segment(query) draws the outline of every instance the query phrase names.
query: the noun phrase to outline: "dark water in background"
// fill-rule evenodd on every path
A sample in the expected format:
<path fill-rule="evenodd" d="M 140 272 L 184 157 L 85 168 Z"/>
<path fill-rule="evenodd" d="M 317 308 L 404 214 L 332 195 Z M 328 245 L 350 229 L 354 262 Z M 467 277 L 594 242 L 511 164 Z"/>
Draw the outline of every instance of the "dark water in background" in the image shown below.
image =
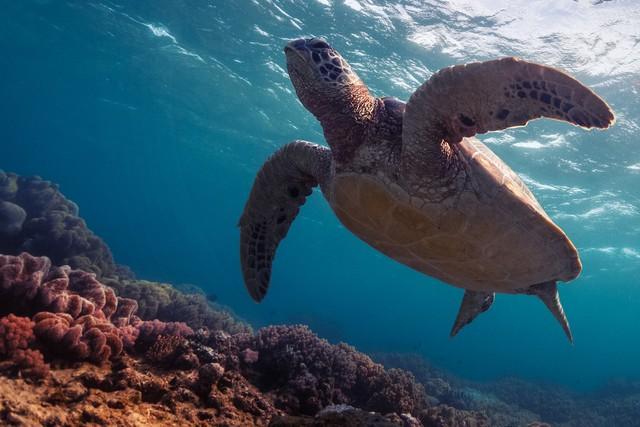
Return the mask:
<path fill-rule="evenodd" d="M 640 378 L 640 117 L 640 35 L 640 5 L 634 0 L 605 2 L 597 6 L 585 1 L 450 1 L 319 0 L 306 2 L 278 0 L 207 0 L 67 1 L 25 0 L 4 3 L 0 15 L 0 168 L 26 175 L 37 174 L 61 184 L 62 191 L 78 204 L 90 227 L 109 244 L 118 262 L 131 266 L 140 277 L 177 283 L 194 283 L 217 295 L 218 300 L 255 324 L 303 322 L 330 340 L 345 340 L 366 351 L 417 351 L 437 365 L 471 379 L 488 379 L 510 374 L 587 389 L 611 377 Z M 433 71 L 452 64 L 512 55 L 565 68 L 590 85 L 613 106 L 619 123 L 606 133 L 585 132 L 560 123 L 541 121 L 510 132 L 484 135 L 482 139 L 524 177 L 547 210 L 580 248 L 585 268 L 581 278 L 559 289 L 576 338 L 574 347 L 568 344 L 560 328 L 537 300 L 521 296 L 498 295 L 494 306 L 452 341 L 447 337 L 463 292 L 416 273 L 369 248 L 340 225 L 318 192 L 308 201 L 278 253 L 269 294 L 262 305 L 253 304 L 243 286 L 239 267 L 237 222 L 256 170 L 275 148 L 295 138 L 324 142 L 318 125 L 297 101 L 286 74 L 282 47 L 288 39 L 312 35 L 326 37 L 352 65 L 377 96 L 393 95 L 405 100 Z"/>

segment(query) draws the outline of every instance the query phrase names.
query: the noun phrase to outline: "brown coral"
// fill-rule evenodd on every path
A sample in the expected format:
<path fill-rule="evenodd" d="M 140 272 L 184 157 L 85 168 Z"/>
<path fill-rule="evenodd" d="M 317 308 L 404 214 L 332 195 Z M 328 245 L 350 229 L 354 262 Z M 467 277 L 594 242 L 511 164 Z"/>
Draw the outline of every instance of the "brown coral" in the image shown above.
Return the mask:
<path fill-rule="evenodd" d="M 164 365 L 173 363 L 181 354 L 185 352 L 187 345 L 186 339 L 184 337 L 177 335 L 159 335 L 153 345 L 146 351 L 145 356 L 148 360 L 157 364 Z"/>
<path fill-rule="evenodd" d="M 44 357 L 40 351 L 32 349 L 17 349 L 12 358 L 17 369 L 22 376 L 33 379 L 43 379 L 49 374 L 50 368 L 48 364 L 44 362 Z"/>
<path fill-rule="evenodd" d="M 139 349 L 145 349 L 152 345 L 160 335 L 188 336 L 193 334 L 193 330 L 184 323 L 180 322 L 164 322 L 156 319 L 151 321 L 142 321 L 135 325 L 139 331 L 136 344 L 138 345 Z"/>

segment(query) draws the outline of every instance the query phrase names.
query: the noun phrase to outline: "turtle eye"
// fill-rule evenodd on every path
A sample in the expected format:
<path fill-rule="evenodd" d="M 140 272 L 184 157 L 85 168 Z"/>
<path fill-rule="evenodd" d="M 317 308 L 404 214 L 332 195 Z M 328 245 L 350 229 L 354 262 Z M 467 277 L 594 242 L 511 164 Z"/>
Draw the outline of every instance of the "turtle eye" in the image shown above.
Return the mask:
<path fill-rule="evenodd" d="M 329 49 L 330 47 L 326 42 L 322 41 L 317 41 L 311 44 L 312 47 L 318 49 Z"/>

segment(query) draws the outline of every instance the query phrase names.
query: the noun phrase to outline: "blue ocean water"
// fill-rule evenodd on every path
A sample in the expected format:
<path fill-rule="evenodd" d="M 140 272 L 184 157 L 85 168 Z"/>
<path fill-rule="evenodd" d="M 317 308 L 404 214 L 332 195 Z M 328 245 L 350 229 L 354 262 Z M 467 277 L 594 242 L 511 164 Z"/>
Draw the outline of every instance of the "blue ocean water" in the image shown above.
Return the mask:
<path fill-rule="evenodd" d="M 640 378 L 640 123 L 640 35 L 640 8 L 634 0 L 605 1 L 325 0 L 302 2 L 291 0 L 184 0 L 88 1 L 27 0 L 5 3 L 0 18 L 0 110 L 0 168 L 25 175 L 37 174 L 60 184 L 64 194 L 79 204 L 81 216 L 109 244 L 118 262 L 132 267 L 139 277 L 167 282 L 196 284 L 217 295 L 219 301 L 256 325 L 275 323 L 305 323 L 332 342 L 343 340 L 369 352 L 419 352 L 438 366 L 466 378 L 482 380 L 511 375 L 587 389 L 614 377 Z M 524 127 L 480 137 L 524 178 L 554 220 L 567 232 L 581 252 L 585 270 L 578 279 L 559 288 L 576 339 L 572 347 L 541 303 L 529 297 L 498 295 L 492 308 L 453 339 L 447 337 L 463 292 L 406 268 L 367 246 L 341 226 L 318 191 L 310 198 L 278 251 L 269 294 L 260 306 L 252 302 L 244 288 L 239 267 L 237 223 L 256 171 L 273 150 L 295 138 L 324 143 L 319 125 L 297 100 L 287 75 L 282 47 L 288 40 L 308 36 L 323 36 L 339 50 L 376 95 L 405 99 L 435 71 L 453 64 L 512 55 L 566 69 L 595 90 L 614 108 L 619 122 L 607 132 L 586 132 L 562 123 L 541 120 Z"/>

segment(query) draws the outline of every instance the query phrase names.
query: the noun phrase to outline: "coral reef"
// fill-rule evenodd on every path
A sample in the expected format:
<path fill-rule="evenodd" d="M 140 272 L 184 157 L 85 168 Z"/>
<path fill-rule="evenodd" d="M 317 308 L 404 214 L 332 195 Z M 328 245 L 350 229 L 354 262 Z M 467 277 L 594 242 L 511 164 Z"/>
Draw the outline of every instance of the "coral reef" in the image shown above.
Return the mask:
<path fill-rule="evenodd" d="M 195 407 L 191 404 L 176 399 L 171 406 L 160 404 L 151 397 L 152 387 L 147 384 L 142 384 L 137 388 L 128 387 L 124 384 L 108 384 L 112 376 L 106 368 L 84 363 L 73 369 L 54 369 L 46 380 L 37 386 L 18 378 L 0 377 L 0 394 L 3 398 L 0 402 L 0 425 L 47 426 L 78 426 L 82 425 L 103 426 L 149 426 L 186 425 L 201 426 L 210 425 L 215 416 L 213 409 Z M 236 425 L 252 425 L 250 419 L 239 416 Z M 168 378 L 158 376 L 158 381 L 168 382 Z M 146 379 L 136 368 L 125 368 L 136 372 Z M 145 389 L 145 395 L 139 389 Z"/>
<path fill-rule="evenodd" d="M 37 350 L 28 348 L 30 344 L 34 341 L 34 322 L 25 317 L 20 317 L 10 314 L 7 316 L 0 318 L 0 359 L 6 359 L 0 363 L 0 371 L 18 373 L 25 377 L 33 379 L 40 379 L 46 377 L 49 372 L 49 365 L 45 363 L 43 355 Z"/>
<path fill-rule="evenodd" d="M 364 411 L 347 405 L 332 405 L 319 412 L 315 417 L 303 416 L 276 416 L 269 426 L 274 427 L 319 427 L 342 426 L 371 427 L 391 427 L 395 426 L 412 427 L 421 427 L 422 425 L 419 420 L 407 414 L 403 414 L 399 416 L 395 414 L 382 415 Z"/>
<path fill-rule="evenodd" d="M 592 393 L 585 393 L 581 394 L 570 391 L 556 385 L 541 384 L 529 382 L 516 378 L 505 378 L 495 382 L 477 385 L 478 389 L 491 393 L 508 403 L 515 409 L 523 408 L 537 414 L 542 422 L 561 427 L 589 427 L 640 426 L 640 383 L 626 382 L 612 382 Z"/>
<path fill-rule="evenodd" d="M 450 411 L 443 417 L 451 422 L 459 417 L 455 411 L 465 411 L 464 417 L 472 413 L 484 415 L 489 426 L 501 427 L 518 426 L 591 427 L 640 426 L 640 383 L 626 382 L 613 382 L 595 393 L 583 394 L 571 392 L 556 385 L 539 384 L 516 378 L 508 378 L 486 383 L 480 383 L 465 381 L 433 368 L 421 356 L 413 354 L 376 354 L 374 358 L 388 368 L 401 368 L 412 372 L 418 381 L 423 384 L 427 393 L 435 400 L 429 403 L 440 406 L 429 408 L 427 411 L 437 415 L 445 405 L 455 412 Z M 430 424 L 425 417 L 420 418 L 425 425 L 451 425 L 449 424 Z"/>
<path fill-rule="evenodd" d="M 222 330 L 232 334 L 251 331 L 250 326 L 239 320 L 229 312 L 229 310 L 207 300 L 206 296 L 201 293 L 184 293 L 170 285 L 140 280 L 127 280 L 105 279 L 104 283 L 115 290 L 117 295 L 135 300 L 138 304 L 137 316 L 146 320 L 156 319 L 169 322 L 184 322 L 193 329 L 206 328 L 210 330 Z"/>
<path fill-rule="evenodd" d="M 113 290 L 103 285 L 97 281 L 94 274 L 80 271 L 73 271 L 67 266 L 51 268 L 51 260 L 45 257 L 34 257 L 26 253 L 16 256 L 0 255 L 0 313 L 19 313 L 31 315 L 38 311 L 49 311 L 57 313 L 67 313 L 74 319 L 84 315 L 92 315 L 102 319 L 108 319 L 116 310 L 118 300 Z"/>
<path fill-rule="evenodd" d="M 578 396 L 573 394 L 557 385 L 552 386 L 532 383 L 516 378 L 506 378 L 487 384 L 478 384 L 474 387 L 486 394 L 494 396 L 503 402 L 508 402 L 510 406 L 524 409 L 538 415 L 538 419 L 558 425 L 569 422 L 574 419 L 577 413 L 582 412 L 581 404 Z"/>
<path fill-rule="evenodd" d="M 314 416 L 329 405 L 348 404 L 363 410 L 384 413 L 387 425 L 420 425 L 417 417 L 427 407 L 424 391 L 408 372 L 387 370 L 346 344 L 332 345 L 302 326 L 267 327 L 254 334 L 240 323 L 231 323 L 236 333 L 232 335 L 222 330 L 217 319 L 224 318 L 206 300 L 192 299 L 170 287 L 122 280 L 114 289 L 98 280 L 95 274 L 64 267 L 54 267 L 48 258 L 23 253 L 18 256 L 0 255 L 0 371 L 4 387 L 25 391 L 29 399 L 16 401 L 4 400 L 0 421 L 37 424 L 76 423 L 110 424 L 116 420 L 118 411 L 132 411 L 142 423 L 154 423 L 149 412 L 143 413 L 131 407 L 139 402 L 156 405 L 156 415 L 173 419 L 167 413 L 179 414 L 183 424 L 267 425 L 275 416 Z M 143 320 L 136 314 L 139 306 L 157 315 L 172 306 L 171 318 L 189 319 L 200 328 L 195 331 L 185 323 L 155 319 Z M 313 422 L 341 419 L 346 422 L 354 417 L 371 417 L 364 412 L 354 409 L 359 415 L 337 415 L 326 412 Z M 142 303 L 115 294 L 126 288 L 142 290 Z M 61 410 L 53 412 L 52 405 Z"/>
<path fill-rule="evenodd" d="M 109 322 L 90 315 L 85 315 L 75 319 L 67 313 L 38 312 L 33 319 L 36 323 L 34 330 L 36 336 L 40 342 L 48 346 L 53 353 L 79 360 L 89 360 L 98 364 L 117 358 L 122 353 L 123 343 L 117 328 Z"/>
<path fill-rule="evenodd" d="M 252 332 L 240 322 L 229 323 L 226 332 L 217 319 L 224 319 L 206 299 L 193 299 L 169 286 L 125 279 L 99 280 L 95 274 L 65 267 L 53 267 L 49 259 L 24 253 L 17 256 L 0 255 L 0 390 L 16 390 L 1 401 L 0 424 L 95 425 L 165 425 L 169 423 L 186 425 L 371 426 L 483 427 L 488 426 L 638 426 L 639 383 L 612 383 L 598 395 L 580 396 L 555 387 L 538 385 L 511 378 L 487 384 L 465 382 L 433 367 L 417 355 L 379 354 L 375 356 L 384 366 L 345 344 L 331 344 L 303 326 L 270 326 Z M 189 319 L 194 328 L 183 322 L 169 322 L 153 317 L 162 314 L 165 319 Z M 147 319 L 138 318 L 139 306 Z M 122 295 L 140 297 L 140 302 Z"/>
<path fill-rule="evenodd" d="M 148 349 L 145 354 L 146 359 L 157 366 L 168 366 L 174 364 L 179 356 L 180 357 L 188 351 L 188 343 L 184 337 L 179 335 L 159 335 Z M 193 365 L 196 366 L 200 362 L 198 361 Z"/>
<path fill-rule="evenodd" d="M 0 355 L 10 355 L 19 349 L 26 349 L 33 340 L 34 336 L 33 330 L 34 324 L 29 318 L 16 316 L 12 314 L 8 314 L 10 315 L 0 318 Z"/>
<path fill-rule="evenodd" d="M 288 413 L 314 414 L 329 404 L 349 404 L 362 409 L 384 413 L 418 413 L 425 405 L 426 398 L 423 388 L 416 383 L 410 374 L 399 370 L 385 371 L 381 365 L 375 363 L 368 357 L 345 344 L 333 345 L 318 337 L 305 326 L 274 326 L 261 329 L 254 335 L 235 335 L 232 345 L 245 354 L 242 365 L 245 375 L 270 393 L 277 396 L 276 405 Z M 246 350 L 253 352 L 250 362 L 246 362 Z"/>
<path fill-rule="evenodd" d="M 141 346 L 154 342 L 158 335 L 167 334 L 182 336 L 192 334 L 192 330 L 183 323 L 140 320 L 135 314 L 137 303 L 133 300 L 116 297 L 114 290 L 97 281 L 95 274 L 71 269 L 67 266 L 52 268 L 50 259 L 43 257 L 35 257 L 25 253 L 18 256 L 0 255 L 0 315 L 7 314 L 0 322 L 0 353 L 25 369 L 41 372 L 38 366 L 28 366 L 43 360 L 37 353 L 40 349 L 48 356 L 62 359 L 87 360 L 97 364 L 116 359 L 120 356 L 125 346 L 132 347 L 140 341 Z M 35 341 L 36 348 L 29 350 L 28 346 Z M 17 317 L 16 314 L 33 317 Z"/>
<path fill-rule="evenodd" d="M 157 338 L 163 335 L 172 335 L 182 337 L 193 334 L 193 330 L 184 323 L 180 322 L 165 322 L 155 319 L 151 321 L 141 321 L 136 323 L 135 325 L 139 332 L 136 344 L 145 348 L 155 343 Z"/>
<path fill-rule="evenodd" d="M 245 332 L 252 330 L 244 323 L 239 321 L 227 310 L 218 305 L 210 303 L 204 294 L 181 292 L 170 285 L 123 279 L 133 279 L 133 274 L 128 268 L 116 264 L 107 245 L 89 229 L 83 219 L 78 216 L 79 210 L 76 204 L 64 197 L 57 185 L 37 177 L 23 177 L 0 170 L 0 253 L 14 255 L 26 252 L 36 256 L 46 256 L 56 265 L 69 265 L 75 272 L 70 276 L 69 289 L 74 290 L 74 281 L 81 283 L 84 290 L 83 297 L 99 306 L 108 318 L 110 314 L 104 304 L 114 307 L 114 295 L 100 295 L 102 286 L 95 285 L 96 293 L 95 298 L 91 297 L 87 277 L 76 277 L 95 273 L 94 281 L 101 280 L 109 287 L 114 289 L 119 296 L 135 300 L 139 305 L 137 314 L 141 319 L 184 322 L 194 329 L 202 327 L 225 330 L 230 333 Z M 64 301 L 58 299 L 54 304 L 68 304 L 77 309 L 78 300 Z M 57 294 L 56 285 L 52 284 L 52 300 Z M 29 296 L 29 290 L 21 286 L 20 291 Z M 51 309 L 56 312 L 67 310 Z M 100 301 L 105 297 L 110 301 Z"/>
<path fill-rule="evenodd" d="M 455 427 L 459 426 L 470 427 L 485 427 L 494 426 L 495 424 L 489 422 L 487 416 L 480 412 L 473 412 L 457 409 L 445 405 L 442 405 L 425 410 L 422 414 L 420 418 L 425 427 Z"/>
<path fill-rule="evenodd" d="M 73 268 L 96 273 L 99 277 L 112 276 L 131 277 L 129 269 L 116 265 L 108 246 L 89 229 L 84 221 L 78 215 L 78 206 L 65 198 L 60 192 L 58 186 L 38 177 L 22 177 L 12 173 L 6 173 L 0 170 L 0 253 L 15 255 L 26 252 L 36 255 L 46 255 L 57 265 L 69 265 Z"/>

